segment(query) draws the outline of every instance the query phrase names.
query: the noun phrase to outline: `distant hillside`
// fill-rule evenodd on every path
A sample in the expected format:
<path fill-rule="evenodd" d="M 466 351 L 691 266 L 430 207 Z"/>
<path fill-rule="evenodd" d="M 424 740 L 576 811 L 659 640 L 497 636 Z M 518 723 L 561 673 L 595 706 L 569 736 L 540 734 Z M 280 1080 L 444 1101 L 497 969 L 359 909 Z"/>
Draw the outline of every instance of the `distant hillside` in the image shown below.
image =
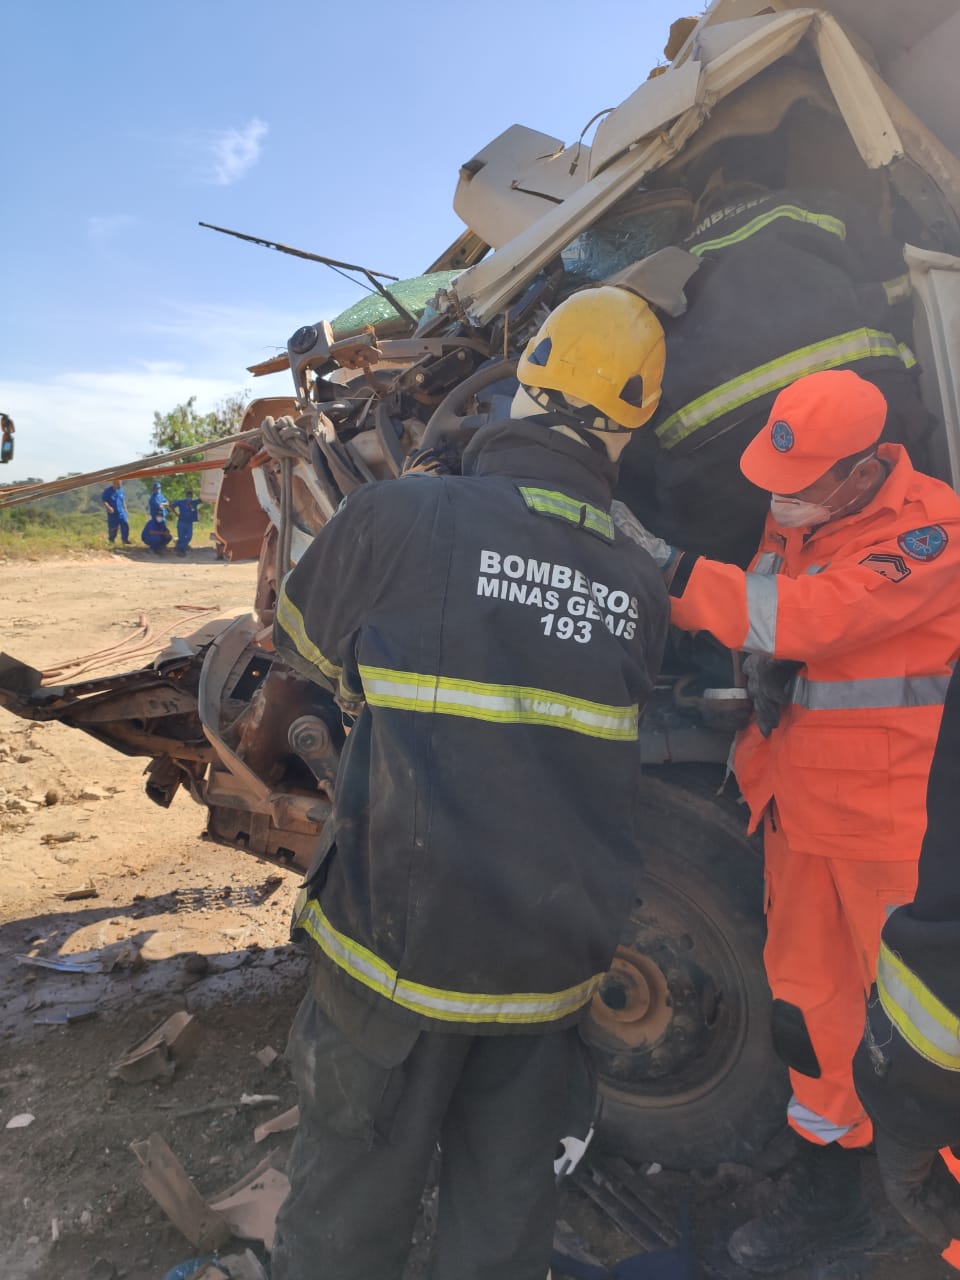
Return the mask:
<path fill-rule="evenodd" d="M 7 514 L 12 515 L 14 511 L 38 513 L 44 512 L 51 516 L 59 516 L 79 514 L 103 514 L 101 495 L 106 485 L 102 482 L 47 497 L 37 502 L 13 508 Z M 139 512 L 146 512 L 151 483 L 140 480 L 132 480 L 125 484 L 128 508 L 132 516 Z M 41 483 L 32 478 L 17 483 Z M 0 484 L 0 489 L 14 486 Z"/>

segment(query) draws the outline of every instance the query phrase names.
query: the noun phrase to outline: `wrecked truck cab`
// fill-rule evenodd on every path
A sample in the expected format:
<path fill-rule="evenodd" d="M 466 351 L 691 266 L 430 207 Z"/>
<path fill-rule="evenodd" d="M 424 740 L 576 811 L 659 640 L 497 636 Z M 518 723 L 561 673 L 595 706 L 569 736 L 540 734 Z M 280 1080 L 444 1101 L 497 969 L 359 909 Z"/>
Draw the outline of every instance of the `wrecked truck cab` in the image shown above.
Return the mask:
<path fill-rule="evenodd" d="M 832 0 L 817 7 L 715 0 L 664 68 L 600 121 L 588 146 L 514 126 L 470 158 L 460 171 L 454 203 L 467 229 L 408 290 L 396 284 L 399 308 L 378 295 L 374 309 L 300 327 L 283 356 L 253 367 L 254 375 L 290 368 L 293 394 L 252 403 L 243 426 L 258 433 L 226 462 L 216 527 L 229 555 L 260 557 L 254 610 L 140 672 L 50 691 L 17 662 L 0 669 L 0 702 L 20 715 L 61 719 L 124 751 L 150 756 L 148 794 L 163 805 L 181 785 L 208 810 L 208 837 L 304 869 L 330 808 L 343 729 L 333 693 L 303 679 L 274 654 L 270 640 L 279 582 L 352 488 L 399 475 L 405 457 L 425 443 L 462 439 L 508 407 L 518 355 L 549 309 L 569 293 L 681 245 L 697 222 L 697 201 L 724 152 L 735 140 L 749 177 L 768 188 L 772 155 L 784 186 L 835 190 L 864 207 L 903 248 L 922 401 L 936 422 L 927 469 L 956 483 L 960 477 L 960 125 L 952 104 L 953 69 L 960 58 L 960 15 L 953 0 L 919 0 L 907 10 L 889 0 Z M 637 889 L 621 946 L 584 1028 L 596 1052 L 603 1096 L 602 1141 L 632 1156 L 688 1168 L 750 1158 L 782 1123 L 786 1079 L 769 1042 L 769 997 L 762 969 L 761 865 L 732 799 L 715 795 L 742 703 L 716 656 L 681 652 L 652 697 L 641 728 L 645 763 Z M 670 316 L 669 292 L 650 298 Z"/>

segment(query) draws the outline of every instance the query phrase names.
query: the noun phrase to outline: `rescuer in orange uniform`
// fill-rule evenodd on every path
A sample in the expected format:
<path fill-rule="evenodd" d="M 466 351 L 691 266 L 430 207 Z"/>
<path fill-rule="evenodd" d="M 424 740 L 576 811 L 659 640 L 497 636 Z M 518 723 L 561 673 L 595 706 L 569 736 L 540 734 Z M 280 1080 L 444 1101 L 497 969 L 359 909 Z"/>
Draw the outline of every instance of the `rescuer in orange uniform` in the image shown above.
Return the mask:
<path fill-rule="evenodd" d="M 679 551 L 640 527 L 634 533 L 663 569 L 672 599 L 672 623 L 686 630 L 707 630 L 732 650 L 744 650 L 755 715 L 736 743 L 735 774 L 750 810 L 751 830 L 763 824 L 768 926 L 765 962 L 774 999 L 773 1030 L 778 1050 L 792 1070 L 788 1122 L 804 1140 L 799 1167 L 775 1211 L 736 1230 L 728 1246 L 733 1259 L 753 1271 L 781 1271 L 822 1248 L 857 1251 L 879 1236 L 860 1189 L 856 1149 L 871 1142 L 872 1126 L 853 1088 L 852 1061 L 864 1024 L 864 998 L 875 978 L 881 930 L 889 910 L 913 899 L 925 819 L 925 790 L 951 670 L 960 650 L 960 499 L 947 485 L 915 471 L 901 445 L 878 445 L 887 406 L 881 391 L 851 371 L 825 371 L 798 380 L 778 395 L 766 425 L 741 456 L 746 479 L 773 495 L 761 546 L 748 571 Z"/>

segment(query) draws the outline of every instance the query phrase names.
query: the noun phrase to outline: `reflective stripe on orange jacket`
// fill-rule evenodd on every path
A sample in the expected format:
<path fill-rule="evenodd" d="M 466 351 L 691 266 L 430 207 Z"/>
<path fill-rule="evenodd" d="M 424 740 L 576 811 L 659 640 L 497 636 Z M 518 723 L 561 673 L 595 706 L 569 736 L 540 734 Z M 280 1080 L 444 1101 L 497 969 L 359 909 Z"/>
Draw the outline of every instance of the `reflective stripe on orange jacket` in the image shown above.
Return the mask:
<path fill-rule="evenodd" d="M 765 740 L 753 721 L 738 737 L 734 767 L 755 827 L 773 796 L 792 849 L 835 857 L 906 859 L 918 852 L 925 824 L 925 788 L 952 666 L 960 652 L 960 499 L 947 485 L 915 471 L 902 447 L 888 444 L 878 450 L 891 472 L 879 492 L 863 511 L 822 526 L 806 538 L 802 529 L 781 529 L 769 517 L 761 545 L 749 571 L 703 559 L 682 563 L 672 587 L 672 622 L 686 630 L 708 630 L 727 647 L 803 662 L 777 729 Z"/>

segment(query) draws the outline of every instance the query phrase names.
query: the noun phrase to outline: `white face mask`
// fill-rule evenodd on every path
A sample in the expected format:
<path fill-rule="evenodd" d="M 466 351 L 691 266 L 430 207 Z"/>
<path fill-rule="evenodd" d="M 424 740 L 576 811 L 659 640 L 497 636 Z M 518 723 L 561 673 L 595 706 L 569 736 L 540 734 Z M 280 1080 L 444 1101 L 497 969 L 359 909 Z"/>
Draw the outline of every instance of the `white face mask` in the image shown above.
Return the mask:
<path fill-rule="evenodd" d="M 826 523 L 843 514 L 856 499 L 851 500 L 835 510 L 829 506 L 829 502 L 851 478 L 859 466 L 873 454 L 855 463 L 847 475 L 825 498 L 816 503 L 774 493 L 771 496 L 770 509 L 774 519 L 783 528 L 811 527 Z"/>
<path fill-rule="evenodd" d="M 778 525 L 785 528 L 810 527 L 828 522 L 834 514 L 830 508 L 823 504 L 807 502 L 794 498 L 773 494 L 770 503 L 771 514 Z"/>

